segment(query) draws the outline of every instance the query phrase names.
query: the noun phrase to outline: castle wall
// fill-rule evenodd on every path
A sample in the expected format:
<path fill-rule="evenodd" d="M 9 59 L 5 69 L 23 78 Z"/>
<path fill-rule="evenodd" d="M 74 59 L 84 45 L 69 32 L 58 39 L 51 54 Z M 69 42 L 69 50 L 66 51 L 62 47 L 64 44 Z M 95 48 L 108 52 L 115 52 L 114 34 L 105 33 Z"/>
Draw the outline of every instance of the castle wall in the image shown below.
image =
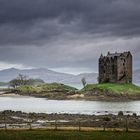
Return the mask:
<path fill-rule="evenodd" d="M 109 53 L 108 55 L 104 57 L 100 57 L 99 62 L 99 83 L 107 82 L 120 83 L 131 83 L 132 81 L 132 56 L 130 52 L 125 52 L 120 54 L 114 53 L 116 54 L 111 54 L 112 57 L 111 58 Z"/>
<path fill-rule="evenodd" d="M 117 77 L 117 81 L 120 83 L 125 83 L 126 79 L 126 60 L 122 55 L 120 58 L 119 56 L 117 63 L 118 67 L 117 72 L 118 73 Z"/>
<path fill-rule="evenodd" d="M 103 59 L 99 59 L 99 83 L 101 83 L 105 81 L 105 76 L 106 78 L 105 71 L 104 63 Z"/>
<path fill-rule="evenodd" d="M 116 82 L 117 80 L 117 58 L 113 58 L 115 59 L 112 59 L 110 66 L 109 70 L 110 68 L 110 75 L 109 82 Z"/>
<path fill-rule="evenodd" d="M 129 83 L 132 83 L 132 55 L 129 55 L 127 60 L 126 63 L 126 68 L 128 79 L 127 79 Z"/>

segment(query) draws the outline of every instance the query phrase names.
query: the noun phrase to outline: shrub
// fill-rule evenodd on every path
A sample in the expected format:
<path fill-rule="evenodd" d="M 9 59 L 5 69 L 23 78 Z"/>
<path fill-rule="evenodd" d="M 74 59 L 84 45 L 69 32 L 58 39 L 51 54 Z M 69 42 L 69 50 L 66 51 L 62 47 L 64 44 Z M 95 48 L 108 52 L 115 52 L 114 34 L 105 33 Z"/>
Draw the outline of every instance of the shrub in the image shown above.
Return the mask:
<path fill-rule="evenodd" d="M 104 121 L 111 121 L 111 118 L 110 118 L 106 116 L 106 117 L 103 118 Z"/>
<path fill-rule="evenodd" d="M 118 116 L 123 116 L 124 115 L 122 111 L 119 111 L 118 114 Z"/>
<path fill-rule="evenodd" d="M 137 117 L 137 114 L 135 113 L 131 114 L 135 117 Z"/>

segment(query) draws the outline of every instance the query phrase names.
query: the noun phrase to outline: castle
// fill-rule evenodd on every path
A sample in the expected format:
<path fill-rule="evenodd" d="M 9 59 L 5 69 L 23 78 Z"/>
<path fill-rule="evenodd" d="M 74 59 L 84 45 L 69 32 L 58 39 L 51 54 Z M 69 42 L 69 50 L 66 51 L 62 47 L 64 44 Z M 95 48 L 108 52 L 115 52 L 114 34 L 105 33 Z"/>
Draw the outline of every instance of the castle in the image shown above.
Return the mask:
<path fill-rule="evenodd" d="M 132 83 L 132 56 L 130 52 L 119 53 L 115 52 L 117 53 L 112 53 L 108 52 L 107 56 L 103 56 L 102 53 L 99 59 L 99 80 L 98 78 L 99 83 L 105 83 L 109 82 L 114 83 Z"/>

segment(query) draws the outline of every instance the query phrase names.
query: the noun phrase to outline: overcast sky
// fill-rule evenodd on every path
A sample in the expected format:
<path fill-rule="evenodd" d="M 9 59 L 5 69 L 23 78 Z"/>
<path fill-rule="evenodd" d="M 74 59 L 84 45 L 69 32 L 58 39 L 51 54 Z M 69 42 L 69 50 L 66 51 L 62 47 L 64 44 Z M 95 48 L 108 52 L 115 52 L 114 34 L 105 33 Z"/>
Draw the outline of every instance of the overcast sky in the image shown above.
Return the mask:
<path fill-rule="evenodd" d="M 11 67 L 22 68 L 35 68 L 42 67 L 69 73 L 92 72 L 98 72 L 98 59 L 102 52 L 105 56 L 108 51 L 115 52 L 131 51 L 133 56 L 134 69 L 140 68 L 140 0 L 0 0 L 0 69 L 3 69 Z"/>

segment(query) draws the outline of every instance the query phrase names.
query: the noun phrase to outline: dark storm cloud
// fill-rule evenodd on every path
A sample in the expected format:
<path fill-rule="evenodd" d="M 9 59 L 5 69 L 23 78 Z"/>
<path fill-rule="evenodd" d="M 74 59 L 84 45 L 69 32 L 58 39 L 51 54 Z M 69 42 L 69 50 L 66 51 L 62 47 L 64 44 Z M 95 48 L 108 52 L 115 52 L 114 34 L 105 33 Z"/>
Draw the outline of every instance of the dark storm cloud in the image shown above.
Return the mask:
<path fill-rule="evenodd" d="M 0 34 L 2 44 L 12 43 L 17 44 L 16 43 L 33 43 L 43 39 L 49 38 L 53 36 L 59 35 L 64 32 L 67 32 L 67 29 L 64 27 L 68 24 L 73 24 L 70 31 L 73 32 L 77 31 L 77 33 L 86 32 L 92 34 L 97 34 L 97 33 L 109 35 L 122 36 L 138 36 L 140 33 L 140 27 L 139 29 L 140 21 L 140 2 L 137 0 L 133 1 L 133 0 L 78 0 L 11 0 L 0 0 Z M 46 23 L 42 25 L 41 23 L 44 23 Z"/>
<path fill-rule="evenodd" d="M 132 51 L 136 58 L 139 58 L 140 46 L 139 48 L 140 38 L 140 0 L 0 0 L 0 61 L 11 63 L 25 64 L 26 65 L 40 67 L 88 67 L 90 68 L 97 67 L 97 59 L 102 51 L 104 53 L 109 50 L 112 51 L 125 51 L 129 50 Z"/>

